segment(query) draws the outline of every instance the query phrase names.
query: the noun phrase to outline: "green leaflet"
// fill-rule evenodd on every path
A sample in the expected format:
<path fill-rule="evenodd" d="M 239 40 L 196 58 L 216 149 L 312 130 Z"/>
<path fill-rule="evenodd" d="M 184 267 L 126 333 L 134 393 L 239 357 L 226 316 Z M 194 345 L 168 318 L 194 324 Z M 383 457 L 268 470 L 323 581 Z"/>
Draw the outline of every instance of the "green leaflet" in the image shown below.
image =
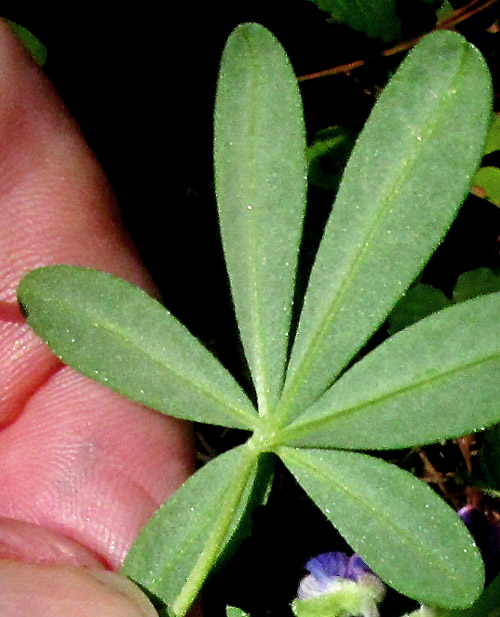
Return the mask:
<path fill-rule="evenodd" d="M 438 32 L 427 37 L 409 54 L 380 97 L 355 146 L 347 167 L 313 267 L 287 375 L 280 411 L 282 417 L 296 417 L 322 394 L 382 322 L 391 308 L 416 276 L 444 235 L 468 189 L 482 151 L 491 115 L 491 88 L 489 72 L 480 54 L 460 36 L 451 32 Z"/>
<path fill-rule="evenodd" d="M 122 573 L 146 588 L 165 602 L 173 616 L 180 617 L 185 614 L 194 600 L 209 571 L 236 529 L 245 511 L 256 477 L 256 455 L 246 446 L 241 446 L 217 457 L 189 478 L 173 496 L 162 505 L 144 527 L 124 562 Z"/>
<path fill-rule="evenodd" d="M 480 168 L 475 175 L 473 183 L 474 185 L 473 189 L 474 194 L 487 200 L 497 206 L 500 206 L 500 169 L 493 166 L 486 166 Z"/>
<path fill-rule="evenodd" d="M 500 293 L 481 296 L 435 313 L 390 338 L 356 364 L 314 405 L 294 423 L 284 430 L 282 436 L 290 445 L 358 449 L 400 448 L 422 444 L 477 431 L 500 420 L 500 378 Z"/>
<path fill-rule="evenodd" d="M 460 275 L 454 287 L 452 299 L 456 303 L 482 295 L 500 291 L 500 276 L 492 270 L 488 268 L 477 268 L 477 269 L 465 272 Z"/>
<path fill-rule="evenodd" d="M 250 617 L 250 615 L 237 607 L 227 606 L 226 609 L 226 617 Z"/>
<path fill-rule="evenodd" d="M 140 289 L 109 274 L 72 266 L 50 266 L 30 272 L 22 281 L 18 290 L 18 298 L 27 317 L 28 323 L 62 360 L 84 374 L 137 402 L 177 417 L 242 428 L 252 427 L 256 418 L 253 406 L 233 379 L 213 356 L 167 311 L 157 302 Z"/>
<path fill-rule="evenodd" d="M 446 19 L 452 15 L 454 11 L 454 8 L 449 0 L 444 0 L 441 5 L 436 11 L 436 15 L 437 21 L 440 21 Z M 431 3 L 435 0 L 422 0 L 426 2 Z"/>
<path fill-rule="evenodd" d="M 491 166 L 480 167 L 473 180 L 473 186 L 471 190 L 476 196 L 486 199 L 495 205 L 500 207 L 500 168 Z M 487 136 L 484 154 L 487 155 L 500 150 L 500 114 L 494 112 Z"/>
<path fill-rule="evenodd" d="M 340 182 L 345 165 L 354 145 L 356 134 L 352 129 L 338 126 L 333 126 L 319 131 L 315 134 L 311 144 L 307 150 L 308 172 L 308 180 L 310 185 L 317 186 L 324 189 L 334 190 L 336 191 Z"/>
<path fill-rule="evenodd" d="M 412 287 L 398 302 L 389 316 L 387 328 L 389 334 L 393 334 L 429 315 L 451 305 L 477 296 L 500 291 L 500 276 L 488 268 L 479 268 L 461 274 L 458 279 L 454 288 L 451 301 L 446 297 L 441 290 L 426 284 L 418 283 Z"/>
<path fill-rule="evenodd" d="M 352 28 L 366 33 L 369 36 L 373 38 L 380 38 L 386 41 L 390 41 L 399 37 L 400 33 L 400 22 L 397 13 L 396 0 L 312 0 L 319 8 L 330 13 L 333 18 L 346 24 Z"/>
<path fill-rule="evenodd" d="M 500 113 L 494 113 L 491 124 L 488 133 L 487 137 L 485 150 L 485 154 L 487 154 L 500 150 Z"/>
<path fill-rule="evenodd" d="M 215 108 L 215 181 L 223 245 L 239 329 L 256 390 L 260 413 L 264 415 L 276 404 L 283 384 L 298 252 L 306 199 L 305 133 L 301 99 L 293 71 L 282 47 L 266 29 L 256 24 L 243 24 L 235 29 L 229 38 L 222 57 Z"/>
<path fill-rule="evenodd" d="M 457 608 L 471 604 L 480 593 L 484 578 L 481 558 L 470 535 L 455 512 L 444 503 L 427 485 L 395 466 L 364 454 L 351 452 L 279 448 L 278 454 L 308 494 L 332 523 L 375 572 L 397 590 L 425 604 Z"/>
<path fill-rule="evenodd" d="M 427 316 L 451 305 L 451 301 L 445 296 L 443 292 L 433 286 L 419 283 L 410 289 L 398 302 L 389 316 L 388 321 L 388 333 L 392 335 L 398 331 L 401 330 Z"/>
<path fill-rule="evenodd" d="M 432 615 L 432 617 L 500 617 L 500 574 L 487 586 L 483 593 L 473 605 L 466 609 L 451 610 L 441 609 L 437 609 Z"/>

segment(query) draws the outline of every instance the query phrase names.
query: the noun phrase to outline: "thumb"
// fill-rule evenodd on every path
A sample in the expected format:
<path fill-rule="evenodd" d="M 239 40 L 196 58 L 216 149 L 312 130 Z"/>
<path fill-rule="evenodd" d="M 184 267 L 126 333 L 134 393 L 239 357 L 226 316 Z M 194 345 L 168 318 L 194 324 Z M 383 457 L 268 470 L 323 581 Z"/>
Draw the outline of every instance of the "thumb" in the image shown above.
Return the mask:
<path fill-rule="evenodd" d="M 39 565 L 7 560 L 0 560 L 0 604 L 2 617 L 31 617 L 36 614 L 48 617 L 114 617 L 158 617 L 156 610 L 139 588 L 130 581 L 119 574 L 101 569 L 89 569 L 72 566 Z"/>

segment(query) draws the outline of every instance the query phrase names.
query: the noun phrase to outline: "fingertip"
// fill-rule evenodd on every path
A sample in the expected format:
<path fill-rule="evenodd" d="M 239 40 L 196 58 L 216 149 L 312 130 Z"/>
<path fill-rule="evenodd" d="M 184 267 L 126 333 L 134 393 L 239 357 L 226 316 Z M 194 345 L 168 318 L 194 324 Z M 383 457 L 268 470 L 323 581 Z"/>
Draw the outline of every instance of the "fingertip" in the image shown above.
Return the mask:
<path fill-rule="evenodd" d="M 158 617 L 157 613 L 149 600 L 131 581 L 114 572 L 65 566 L 55 566 L 39 565 L 7 560 L 0 560 L 0 614 L 4 617 L 32 617 L 37 614 L 46 617 L 60 617 L 65 614 L 74 617 L 117 617 Z"/>
<path fill-rule="evenodd" d="M 0 299 L 14 302 L 16 288 L 21 277 L 31 269 L 48 264 L 64 263 L 87 266 L 111 272 L 140 286 L 152 294 L 156 291 L 121 220 L 118 206 L 103 172 L 77 126 L 49 80 L 30 57 L 7 25 L 0 20 L 0 140 L 2 144 L 2 157 L 0 171 Z"/>
<path fill-rule="evenodd" d="M 10 560 L 42 565 L 77 566 L 89 568 L 105 568 L 102 560 L 98 555 L 80 543 L 66 535 L 62 535 L 42 526 L 6 517 L 0 517 L 0 560 Z"/>

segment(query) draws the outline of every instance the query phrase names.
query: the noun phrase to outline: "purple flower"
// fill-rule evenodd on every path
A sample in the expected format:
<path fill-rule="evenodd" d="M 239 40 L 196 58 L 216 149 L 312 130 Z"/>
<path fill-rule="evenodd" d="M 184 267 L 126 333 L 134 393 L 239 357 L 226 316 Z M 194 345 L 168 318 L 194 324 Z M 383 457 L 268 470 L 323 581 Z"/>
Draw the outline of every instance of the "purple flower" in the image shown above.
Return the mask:
<path fill-rule="evenodd" d="M 357 581 L 362 574 L 373 573 L 370 569 L 364 562 L 359 555 L 353 554 L 350 558 L 344 552 L 327 552 L 316 556 L 308 560 L 304 567 L 318 582 L 327 584 L 332 577 L 337 577 Z"/>
<path fill-rule="evenodd" d="M 310 574 L 304 577 L 300 583 L 297 596 L 299 600 L 310 598 L 337 591 L 345 581 L 352 581 L 371 588 L 376 596 L 383 596 L 385 589 L 382 582 L 356 553 L 349 557 L 344 552 L 326 552 L 318 555 L 308 560 L 304 567 Z"/>

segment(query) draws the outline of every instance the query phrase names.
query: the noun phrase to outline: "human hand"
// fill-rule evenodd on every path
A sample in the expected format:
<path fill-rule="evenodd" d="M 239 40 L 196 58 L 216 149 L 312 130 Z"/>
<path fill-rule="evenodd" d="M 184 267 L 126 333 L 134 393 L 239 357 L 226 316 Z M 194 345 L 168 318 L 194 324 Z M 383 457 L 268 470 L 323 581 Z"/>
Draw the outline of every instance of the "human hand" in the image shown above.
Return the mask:
<path fill-rule="evenodd" d="M 0 613 L 2 617 L 39 615 L 45 617 L 136 617 L 156 614 L 138 588 L 109 570 L 117 570 L 138 532 L 159 504 L 166 499 L 193 470 L 193 451 L 189 425 L 134 404 L 62 365 L 24 323 L 16 305 L 16 288 L 21 277 L 31 269 L 48 264 L 63 263 L 88 266 L 114 273 L 155 295 L 155 289 L 119 220 L 119 212 L 101 170 L 47 79 L 30 60 L 7 26 L 0 23 L 0 526 Z"/>

